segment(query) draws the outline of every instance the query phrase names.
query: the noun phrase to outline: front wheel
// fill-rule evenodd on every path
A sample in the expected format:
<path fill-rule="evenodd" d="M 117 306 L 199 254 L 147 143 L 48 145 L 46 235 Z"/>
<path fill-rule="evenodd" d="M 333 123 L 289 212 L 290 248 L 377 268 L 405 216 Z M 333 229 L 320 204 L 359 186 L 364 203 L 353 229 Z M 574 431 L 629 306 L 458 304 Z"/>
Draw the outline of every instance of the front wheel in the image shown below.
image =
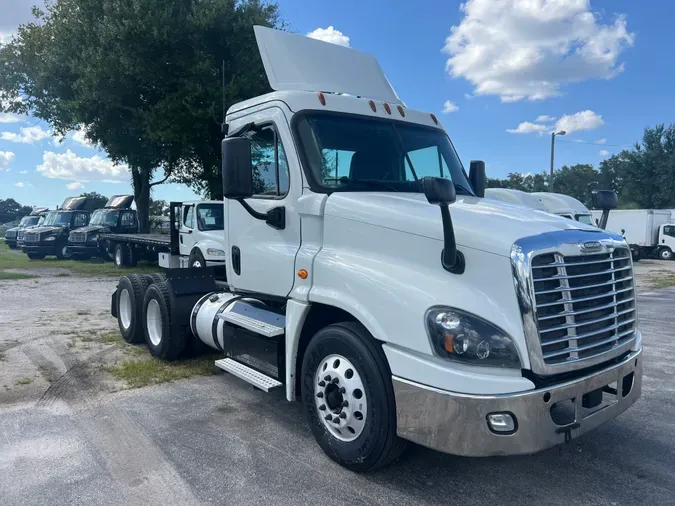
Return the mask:
<path fill-rule="evenodd" d="M 639 261 L 641 258 L 641 253 L 639 248 L 631 248 L 631 252 L 632 260 L 635 262 Z"/>
<path fill-rule="evenodd" d="M 27 253 L 28 258 L 32 260 L 41 260 L 45 258 L 46 256 L 45 254 L 29 253 Z"/>
<path fill-rule="evenodd" d="M 67 245 L 61 245 L 63 246 L 58 246 L 56 250 L 56 257 L 61 260 L 64 259 L 69 259 L 70 257 L 70 253 L 69 253 Z"/>
<path fill-rule="evenodd" d="M 671 248 L 664 248 L 659 251 L 659 257 L 663 260 L 671 260 L 673 257 L 673 252 L 669 249 Z"/>
<path fill-rule="evenodd" d="M 381 347 L 359 323 L 346 322 L 331 325 L 320 330 L 311 340 L 305 353 L 302 366 L 302 396 L 304 406 L 313 435 L 325 453 L 336 462 L 353 471 L 361 472 L 374 470 L 387 465 L 397 458 L 405 448 L 405 441 L 396 436 L 396 416 L 395 401 L 390 371 Z"/>
<path fill-rule="evenodd" d="M 201 268 L 206 267 L 206 263 L 202 254 L 198 249 L 192 251 L 189 257 L 189 263 L 190 267 L 195 268 Z"/>

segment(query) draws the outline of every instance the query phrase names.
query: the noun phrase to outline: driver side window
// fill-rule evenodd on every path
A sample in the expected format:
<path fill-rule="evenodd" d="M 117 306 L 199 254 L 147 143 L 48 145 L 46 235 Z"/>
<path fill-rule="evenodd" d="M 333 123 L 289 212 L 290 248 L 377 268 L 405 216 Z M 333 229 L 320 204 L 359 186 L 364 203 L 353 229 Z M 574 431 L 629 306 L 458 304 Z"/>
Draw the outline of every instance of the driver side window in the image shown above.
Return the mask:
<path fill-rule="evenodd" d="M 671 237 L 675 237 L 675 226 L 665 226 L 664 229 L 664 234 L 669 236 Z"/>
<path fill-rule="evenodd" d="M 73 220 L 73 226 L 76 227 L 81 227 L 86 226 L 88 222 L 88 218 L 87 214 L 83 213 L 76 213 Z"/>
<path fill-rule="evenodd" d="M 261 130 L 250 132 L 248 136 L 251 142 L 251 158 L 253 170 L 253 194 L 257 196 L 278 197 L 286 195 L 289 188 L 289 171 L 285 151 L 275 129 L 271 126 L 265 126 Z"/>
<path fill-rule="evenodd" d="M 194 227 L 194 206 L 189 206 L 184 212 L 184 224 L 186 228 L 193 229 Z"/>

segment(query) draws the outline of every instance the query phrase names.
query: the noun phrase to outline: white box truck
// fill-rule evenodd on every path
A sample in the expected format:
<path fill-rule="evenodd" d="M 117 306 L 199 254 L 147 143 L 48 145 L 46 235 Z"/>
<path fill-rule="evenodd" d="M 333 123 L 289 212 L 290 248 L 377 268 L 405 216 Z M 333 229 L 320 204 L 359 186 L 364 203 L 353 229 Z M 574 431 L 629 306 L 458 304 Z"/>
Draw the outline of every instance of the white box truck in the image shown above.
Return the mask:
<path fill-rule="evenodd" d="M 607 225 L 607 230 L 622 235 L 631 248 L 634 260 L 647 257 L 656 257 L 666 260 L 672 259 L 675 251 L 675 226 L 672 222 L 671 212 L 666 210 L 642 209 L 640 210 L 615 210 L 610 213 Z M 594 217 L 600 218 L 601 211 L 593 211 Z"/>
<path fill-rule="evenodd" d="M 216 365 L 262 390 L 282 389 L 287 401 L 301 401 L 313 434 L 326 455 L 353 471 L 367 471 L 386 465 L 401 454 L 407 440 L 456 455 L 481 456 L 534 453 L 575 438 L 619 415 L 636 401 L 641 394 L 642 350 L 630 253 L 622 237 L 585 224 L 484 198 L 485 164 L 473 161 L 467 176 L 446 132 L 434 115 L 408 108 L 400 101 L 373 56 L 294 34 L 256 27 L 256 39 L 273 92 L 232 106 L 226 116 L 227 135 L 222 144 L 227 284 L 216 282 L 207 269 L 167 269 L 164 280 L 135 275 L 121 277 L 110 308 L 126 341 L 144 341 L 154 356 L 170 359 L 178 357 L 193 338 L 223 353 Z"/>

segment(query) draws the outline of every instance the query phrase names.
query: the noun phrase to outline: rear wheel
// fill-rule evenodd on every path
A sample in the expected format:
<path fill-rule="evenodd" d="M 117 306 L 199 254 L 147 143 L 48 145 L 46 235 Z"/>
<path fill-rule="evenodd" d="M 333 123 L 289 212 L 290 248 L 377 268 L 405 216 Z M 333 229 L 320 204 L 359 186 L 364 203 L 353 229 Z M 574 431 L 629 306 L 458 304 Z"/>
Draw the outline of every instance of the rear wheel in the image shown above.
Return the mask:
<path fill-rule="evenodd" d="M 121 277 L 118 284 L 117 293 L 117 311 L 118 325 L 123 338 L 127 343 L 137 343 L 143 341 L 143 327 L 141 319 L 143 308 L 144 293 L 148 285 L 147 281 L 136 274 Z"/>
<path fill-rule="evenodd" d="M 631 247 L 631 252 L 632 260 L 635 262 L 639 261 L 641 258 L 641 253 L 639 249 L 634 247 L 632 249 Z"/>
<path fill-rule="evenodd" d="M 139 255 L 131 246 L 128 246 L 127 256 L 128 264 L 131 267 L 136 267 L 138 263 L 139 257 L 138 259 Z"/>
<path fill-rule="evenodd" d="M 114 261 L 116 268 L 123 268 L 128 265 L 128 249 L 122 244 L 118 244 L 115 246 Z"/>
<path fill-rule="evenodd" d="M 163 281 L 151 285 L 146 291 L 143 306 L 143 326 L 146 343 L 153 356 L 169 360 L 174 360 L 180 357 L 186 346 L 188 332 L 184 327 L 171 325 L 171 313 L 169 289 L 167 283 Z"/>
<path fill-rule="evenodd" d="M 673 253 L 670 248 L 664 248 L 659 251 L 659 257 L 663 260 L 671 260 L 673 257 Z"/>
<path fill-rule="evenodd" d="M 340 465 L 357 472 L 370 471 L 387 465 L 397 458 L 405 448 L 405 441 L 396 436 L 396 415 L 394 395 L 390 372 L 382 349 L 359 323 L 346 322 L 331 325 L 319 331 L 311 340 L 305 353 L 302 366 L 302 396 L 304 406 L 313 435 L 325 453 Z"/>

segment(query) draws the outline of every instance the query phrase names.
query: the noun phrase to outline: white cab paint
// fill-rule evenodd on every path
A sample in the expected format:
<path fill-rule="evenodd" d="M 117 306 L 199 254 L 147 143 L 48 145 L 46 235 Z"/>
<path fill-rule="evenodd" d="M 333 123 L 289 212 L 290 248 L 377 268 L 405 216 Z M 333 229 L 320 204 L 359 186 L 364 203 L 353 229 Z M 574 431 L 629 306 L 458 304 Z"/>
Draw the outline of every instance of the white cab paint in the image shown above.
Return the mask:
<path fill-rule="evenodd" d="M 349 48 L 333 44 L 329 44 L 300 35 L 255 25 L 254 29 L 259 49 L 270 85 L 273 90 L 304 90 L 343 93 L 375 99 L 397 104 L 401 102 L 383 72 L 376 58 L 372 55 Z"/>

